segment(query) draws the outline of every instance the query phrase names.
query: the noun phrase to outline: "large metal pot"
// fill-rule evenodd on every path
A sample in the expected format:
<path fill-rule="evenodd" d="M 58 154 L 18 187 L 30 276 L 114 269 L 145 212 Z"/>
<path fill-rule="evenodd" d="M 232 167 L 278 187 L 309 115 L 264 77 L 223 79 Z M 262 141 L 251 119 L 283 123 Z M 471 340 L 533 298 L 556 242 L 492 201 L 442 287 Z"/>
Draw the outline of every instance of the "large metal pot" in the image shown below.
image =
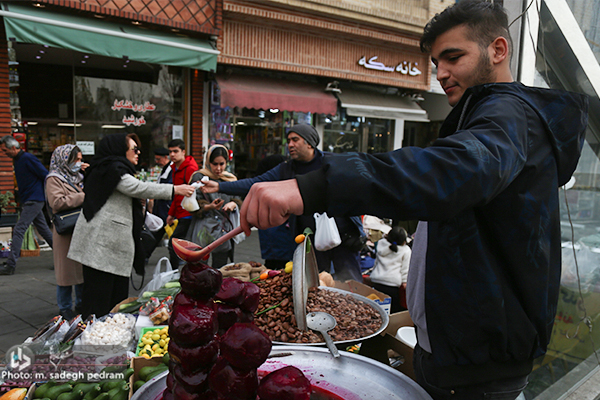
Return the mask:
<path fill-rule="evenodd" d="M 384 364 L 362 356 L 342 351 L 340 358 L 333 358 L 327 349 L 313 347 L 291 346 L 273 346 L 269 359 L 258 369 L 260 376 L 288 365 L 292 365 L 302 370 L 317 391 L 328 392 L 345 400 L 431 400 L 431 398 L 420 386 L 400 372 Z M 158 400 L 166 385 L 166 378 L 167 372 L 154 378 L 136 392 L 131 400 Z"/>

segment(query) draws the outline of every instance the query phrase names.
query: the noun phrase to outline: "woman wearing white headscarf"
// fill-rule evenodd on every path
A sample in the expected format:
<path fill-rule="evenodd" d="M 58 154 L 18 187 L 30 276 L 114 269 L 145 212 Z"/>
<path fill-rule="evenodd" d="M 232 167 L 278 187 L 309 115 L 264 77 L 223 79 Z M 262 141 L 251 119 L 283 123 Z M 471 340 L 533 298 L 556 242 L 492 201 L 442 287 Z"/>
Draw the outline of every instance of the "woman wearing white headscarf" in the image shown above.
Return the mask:
<path fill-rule="evenodd" d="M 82 167 L 82 156 L 81 150 L 77 146 L 69 144 L 55 148 L 51 158 L 49 173 L 46 179 L 46 194 L 49 206 L 54 213 L 80 207 L 84 200 Z M 58 234 L 53 226 L 53 244 L 54 267 L 57 284 L 57 302 L 61 315 L 70 320 L 74 315 L 72 297 L 72 287 L 75 287 L 75 310 L 79 313 L 81 306 L 83 283 L 82 265 L 78 262 L 68 259 L 67 255 L 73 234 Z"/>
<path fill-rule="evenodd" d="M 222 193 L 202 193 L 199 189 L 196 194 L 200 209 L 193 214 L 193 218 L 188 233 L 190 240 L 199 244 L 206 245 L 221 236 L 212 237 L 215 227 L 209 233 L 202 230 L 202 220 L 207 219 L 219 224 L 223 233 L 233 230 L 233 225 L 229 217 L 234 210 L 241 208 L 242 201 L 236 196 L 232 196 Z M 203 168 L 193 173 L 190 179 L 190 184 L 199 181 L 205 176 L 214 181 L 221 182 L 225 181 L 229 182 L 238 180 L 236 176 L 226 170 L 229 159 L 229 152 L 225 146 L 217 144 L 210 147 L 206 155 L 206 159 Z M 233 262 L 235 241 L 231 240 L 214 249 L 211 253 L 213 268 L 217 269 L 226 264 L 228 259 Z"/>

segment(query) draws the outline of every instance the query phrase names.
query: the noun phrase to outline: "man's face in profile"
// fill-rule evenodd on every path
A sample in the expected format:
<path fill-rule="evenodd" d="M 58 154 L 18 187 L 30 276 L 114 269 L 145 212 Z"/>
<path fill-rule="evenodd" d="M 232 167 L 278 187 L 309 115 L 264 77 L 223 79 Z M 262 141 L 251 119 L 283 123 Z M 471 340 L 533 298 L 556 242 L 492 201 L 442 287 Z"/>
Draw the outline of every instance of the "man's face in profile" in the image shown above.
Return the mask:
<path fill-rule="evenodd" d="M 431 48 L 431 59 L 437 67 L 437 78 L 448 97 L 449 105 L 454 106 L 459 102 L 467 88 L 481 84 L 496 82 L 496 74 L 493 68 L 489 53 L 491 45 L 484 49 L 476 42 L 468 38 L 468 27 L 464 25 L 459 25 L 438 36 Z"/>

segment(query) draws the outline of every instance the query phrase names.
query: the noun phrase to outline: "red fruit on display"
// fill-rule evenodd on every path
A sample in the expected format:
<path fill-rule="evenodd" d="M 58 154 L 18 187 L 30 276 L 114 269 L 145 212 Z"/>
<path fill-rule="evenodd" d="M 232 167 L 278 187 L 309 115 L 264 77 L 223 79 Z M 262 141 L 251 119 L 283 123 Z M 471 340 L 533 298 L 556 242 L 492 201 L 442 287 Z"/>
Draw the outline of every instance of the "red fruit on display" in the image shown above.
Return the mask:
<path fill-rule="evenodd" d="M 239 306 L 244 303 L 245 297 L 245 287 L 244 282 L 232 277 L 227 277 L 223 279 L 219 292 L 215 295 L 215 299 L 227 303 L 231 305 Z"/>
<path fill-rule="evenodd" d="M 181 384 L 177 383 L 176 383 L 173 389 L 173 395 L 176 400 L 204 400 L 204 398 L 201 394 L 193 393 L 188 392 Z"/>
<path fill-rule="evenodd" d="M 219 399 L 238 400 L 256 400 L 256 392 L 258 385 L 258 378 L 256 369 L 252 369 L 248 371 L 243 371 L 234 367 L 223 358 L 219 358 L 209 374 L 209 383 L 210 389 L 214 390 L 218 395 Z"/>
<path fill-rule="evenodd" d="M 171 392 L 174 385 L 175 384 L 174 375 L 170 372 L 171 373 L 167 374 L 166 381 L 166 386 L 168 391 Z"/>
<path fill-rule="evenodd" d="M 247 323 L 252 323 L 254 320 L 254 314 L 250 312 L 244 311 L 242 311 L 241 314 L 240 318 L 238 322 Z"/>
<path fill-rule="evenodd" d="M 274 371 L 265 376 L 261 381 L 257 393 L 261 400 L 309 400 L 312 391 L 310 382 L 305 376 L 301 370 L 293 366 L 288 366 Z"/>
<path fill-rule="evenodd" d="M 221 272 L 205 264 L 188 262 L 182 269 L 179 281 L 181 285 L 182 292 L 198 299 L 208 299 L 214 296 L 220 289 L 223 278 Z"/>
<path fill-rule="evenodd" d="M 208 389 L 208 376 L 211 366 L 210 366 L 205 370 L 200 370 L 189 373 L 185 372 L 181 365 L 176 363 L 170 365 L 170 373 L 173 374 L 176 385 L 181 385 L 188 393 L 199 393 Z"/>
<path fill-rule="evenodd" d="M 184 293 L 180 293 L 176 295 L 174 299 L 173 308 L 180 306 L 195 306 L 198 302 L 196 299 Z"/>
<path fill-rule="evenodd" d="M 189 305 L 179 305 L 175 307 L 169 320 L 169 333 L 170 337 L 181 345 L 189 347 L 192 346 L 203 345 L 212 340 L 218 329 L 218 322 L 213 300 L 205 302 L 197 302 L 195 306 Z"/>
<path fill-rule="evenodd" d="M 171 389 L 167 388 L 163 391 L 162 396 L 162 400 L 174 400 L 175 398 L 172 393 Z"/>
<path fill-rule="evenodd" d="M 260 288 L 255 284 L 251 282 L 244 282 L 244 299 L 241 305 L 240 303 L 240 308 L 253 314 L 258 308 L 260 300 Z"/>
<path fill-rule="evenodd" d="M 189 373 L 196 371 L 209 369 L 216 360 L 218 355 L 219 344 L 215 336 L 212 340 L 205 345 L 189 347 L 181 346 L 178 341 L 170 340 L 168 347 L 168 351 L 172 359 L 181 365 L 184 372 Z"/>
<path fill-rule="evenodd" d="M 272 345 L 271 341 L 267 335 L 252 323 L 236 323 L 222 336 L 220 344 L 220 356 L 224 358 L 233 366 L 243 370 L 256 369 L 266 360 L 271 350 Z"/>
<path fill-rule="evenodd" d="M 219 332 L 226 332 L 231 326 L 237 322 L 240 322 L 240 318 L 242 317 L 242 312 L 239 307 L 234 306 L 223 303 L 216 303 L 216 308 L 218 319 L 219 328 Z"/>

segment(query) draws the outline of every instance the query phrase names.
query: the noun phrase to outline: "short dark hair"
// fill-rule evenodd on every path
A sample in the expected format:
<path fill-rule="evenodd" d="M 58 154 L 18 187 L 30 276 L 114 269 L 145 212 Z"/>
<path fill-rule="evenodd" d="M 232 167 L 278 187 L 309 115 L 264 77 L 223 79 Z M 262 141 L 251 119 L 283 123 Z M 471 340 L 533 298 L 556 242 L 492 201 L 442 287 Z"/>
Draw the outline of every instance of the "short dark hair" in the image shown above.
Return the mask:
<path fill-rule="evenodd" d="M 169 142 L 167 147 L 169 148 L 178 147 L 182 150 L 185 150 L 185 143 L 183 140 L 179 139 L 174 139 Z"/>
<path fill-rule="evenodd" d="M 487 48 L 496 38 L 501 36 L 505 38 L 509 45 L 509 52 L 512 53 L 512 42 L 508 28 L 508 17 L 505 9 L 497 2 L 490 2 L 483 0 L 463 0 L 447 8 L 442 12 L 434 16 L 426 25 L 420 41 L 421 52 L 430 53 L 434 42 L 440 35 L 457 26 L 465 24 L 469 29 L 468 38 L 473 41 L 478 43 L 480 47 Z"/>

